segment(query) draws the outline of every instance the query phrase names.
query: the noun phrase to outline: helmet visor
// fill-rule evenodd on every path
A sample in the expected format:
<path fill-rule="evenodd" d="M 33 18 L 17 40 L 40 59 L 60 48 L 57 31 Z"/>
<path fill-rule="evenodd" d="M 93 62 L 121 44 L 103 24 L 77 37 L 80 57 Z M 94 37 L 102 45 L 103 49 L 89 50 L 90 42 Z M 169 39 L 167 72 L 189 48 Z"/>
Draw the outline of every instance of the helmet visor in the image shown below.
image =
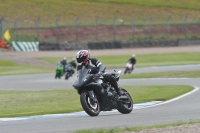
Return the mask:
<path fill-rule="evenodd" d="M 86 56 L 82 56 L 81 58 L 76 58 L 78 63 L 82 63 L 86 58 Z"/>

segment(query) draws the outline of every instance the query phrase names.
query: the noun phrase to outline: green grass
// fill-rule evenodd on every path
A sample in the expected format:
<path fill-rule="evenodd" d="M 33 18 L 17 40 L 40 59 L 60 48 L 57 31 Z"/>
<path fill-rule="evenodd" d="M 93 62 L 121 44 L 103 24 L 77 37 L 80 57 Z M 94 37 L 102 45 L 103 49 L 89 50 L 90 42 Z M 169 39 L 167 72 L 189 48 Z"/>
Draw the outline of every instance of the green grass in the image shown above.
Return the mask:
<path fill-rule="evenodd" d="M 161 7 L 163 7 L 177 8 L 190 9 L 195 9 L 200 10 L 199 6 L 198 8 L 197 5 L 199 5 L 200 7 L 200 2 L 197 0 L 183 0 L 179 1 L 169 0 L 166 2 L 166 0 L 150 0 L 152 1 L 146 0 L 95 0 L 95 2 L 110 3 L 127 4 L 143 6 Z M 93 0 L 88 0 L 91 1 Z"/>
<path fill-rule="evenodd" d="M 127 79 L 132 78 L 200 78 L 200 70 L 192 70 L 188 71 L 175 71 L 161 72 L 145 73 L 138 74 L 134 74 L 134 71 L 133 74 L 130 74 L 122 75 L 121 78 L 126 78 L 124 79 L 129 78 Z"/>
<path fill-rule="evenodd" d="M 161 66 L 176 65 L 195 64 L 199 64 L 200 62 L 200 52 L 188 52 L 186 53 L 176 53 L 154 54 L 150 54 L 136 55 L 137 62 L 136 67 L 142 67 L 157 66 Z M 131 56 L 129 55 L 115 55 L 111 56 L 93 56 L 96 58 L 104 64 L 107 68 L 112 67 L 125 67 L 125 64 Z M 56 63 L 62 58 L 60 57 L 45 57 L 43 58 L 38 58 L 52 63 Z"/>
<path fill-rule="evenodd" d="M 49 73 L 53 71 L 53 69 L 49 67 L 43 67 L 29 66 L 21 65 L 11 61 L 0 59 L 0 76 L 11 75 L 24 74 L 28 74 L 43 73 Z"/>
<path fill-rule="evenodd" d="M 73 133 L 120 133 L 135 132 L 143 131 L 149 129 L 163 128 L 172 127 L 182 126 L 186 125 L 195 124 L 199 124 L 200 122 L 200 121 L 190 121 L 188 122 L 179 122 L 168 124 L 162 124 L 150 126 L 138 126 L 134 127 L 118 128 L 113 128 L 101 129 L 81 130 L 76 131 Z"/>
<path fill-rule="evenodd" d="M 24 24 L 19 26 L 25 27 L 23 26 L 28 25 L 34 25 L 36 24 L 32 21 L 36 21 L 39 16 L 40 18 L 40 25 L 50 25 L 55 24 L 55 20 L 58 15 L 60 17 L 59 24 L 74 23 L 75 18 L 79 15 L 80 20 L 88 20 L 84 23 L 88 23 L 95 24 L 94 22 L 95 16 L 99 16 L 101 21 L 107 21 L 108 23 L 112 23 L 112 18 L 115 16 L 120 19 L 122 18 L 125 22 L 130 20 L 134 14 L 138 19 L 142 20 L 147 19 L 153 14 L 155 16 L 154 19 L 161 19 L 166 22 L 166 18 L 170 15 L 174 17 L 171 18 L 179 20 L 182 16 L 188 15 L 190 19 L 197 18 L 198 13 L 200 9 L 200 2 L 197 0 L 183 0 L 179 1 L 169 0 L 166 3 L 166 0 L 116 0 L 61 0 L 57 1 L 53 0 L 33 0 L 29 1 L 25 0 L 8 0 L 10 1 L 5 1 L 0 4 L 1 11 L 0 16 L 5 16 L 7 21 L 15 19 L 20 18 L 19 22 Z M 13 25 L 14 21 L 7 23 L 7 25 Z M 20 9 L 26 10 L 23 13 Z M 13 10 L 7 10 L 11 8 Z M 28 10 L 33 9 L 35 10 Z"/>
<path fill-rule="evenodd" d="M 64 58 L 62 57 L 39 57 L 41 58 L 36 58 L 38 59 L 49 62 L 55 64 L 56 64 L 62 60 Z M 71 58 L 76 58 L 74 57 L 66 57 L 67 62 L 69 62 L 73 59 Z"/>
<path fill-rule="evenodd" d="M 53 114 L 54 113 L 62 113 L 78 111 L 82 111 L 82 107 L 81 107 L 79 94 L 77 93 L 75 89 L 65 90 L 67 89 L 63 89 L 61 90 L 56 90 L 34 91 L 0 91 L 0 117 L 24 116 L 31 115 Z M 130 93 L 134 103 L 139 103 L 157 100 L 161 101 L 159 100 L 165 101 L 183 94 L 192 90 L 193 88 L 190 86 L 171 86 L 167 85 L 169 86 L 126 86 L 122 87 L 124 88 Z"/>
<path fill-rule="evenodd" d="M 153 54 L 136 55 L 137 62 L 136 67 L 137 68 L 141 67 L 158 66 L 180 65 L 193 64 L 199 64 L 200 62 L 200 52 L 195 52 L 191 53 L 183 53 Z M 54 72 L 54 68 L 44 67 L 38 67 L 21 65 L 17 64 L 17 63 L 1 59 L 0 60 L 0 75 L 11 75 L 22 74 L 41 73 L 45 73 Z M 150 77 L 148 78 L 155 77 L 199 77 L 199 71 L 189 71 L 185 72 L 166 72 L 146 74 L 137 74 L 122 76 L 124 78 L 139 78 Z M 99 59 L 107 68 L 113 68 L 125 67 L 126 60 L 127 61 L 130 57 L 130 55 L 114 55 L 112 56 L 96 56 L 95 58 Z M 44 57 L 42 58 L 37 58 L 54 64 L 56 64 L 63 58 L 61 57 Z M 72 57 L 67 57 L 67 61 L 71 61 Z"/>

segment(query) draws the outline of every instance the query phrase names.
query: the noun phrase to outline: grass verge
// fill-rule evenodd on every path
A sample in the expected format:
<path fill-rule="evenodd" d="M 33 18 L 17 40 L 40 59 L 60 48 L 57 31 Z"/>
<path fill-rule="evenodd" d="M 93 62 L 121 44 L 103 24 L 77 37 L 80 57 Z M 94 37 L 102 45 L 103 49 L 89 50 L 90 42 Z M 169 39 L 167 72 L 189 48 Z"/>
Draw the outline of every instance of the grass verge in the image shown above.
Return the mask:
<path fill-rule="evenodd" d="M 64 88 L 63 90 L 59 90 L 31 91 L 0 91 L 0 117 L 4 117 L 23 116 L 48 114 L 63 113 L 79 111 L 82 111 L 82 107 L 81 107 L 79 94 L 77 93 L 75 89 L 65 90 Z M 165 101 L 173 98 L 188 92 L 192 90 L 194 88 L 190 86 L 174 86 L 168 85 L 166 86 L 123 86 L 131 95 L 134 102 L 135 103 L 139 103 L 151 101 L 159 100 Z"/>
<path fill-rule="evenodd" d="M 80 130 L 73 132 L 76 133 L 122 133 L 133 132 L 137 132 L 142 131 L 148 129 L 163 128 L 171 127 L 175 127 L 183 125 L 198 124 L 200 123 L 200 121 L 191 121 L 187 122 L 178 122 L 170 124 L 164 124 L 149 126 L 142 126 L 132 127 L 120 128 L 116 128 L 102 129 L 86 130 Z"/>
<path fill-rule="evenodd" d="M 158 66 L 176 65 L 195 64 L 199 64 L 200 62 L 200 52 L 186 52 L 188 53 L 183 52 L 182 53 L 158 54 L 152 54 L 136 55 L 137 62 L 136 66 L 139 67 Z M 131 56 L 132 55 L 114 55 L 112 56 L 93 56 L 96 58 L 100 61 L 107 67 L 125 67 L 125 64 Z M 57 63 L 63 57 L 44 57 L 42 58 L 37 58 L 39 59 L 47 61 L 53 63 Z M 68 57 L 68 61 L 71 60 L 72 57 Z"/>
<path fill-rule="evenodd" d="M 189 18 L 197 17 L 198 12 L 200 8 L 199 9 L 200 4 L 198 0 L 184 0 L 180 1 L 168 0 L 168 3 L 164 0 L 150 0 L 152 1 L 144 0 L 86 0 L 66 0 L 68 1 L 62 0 L 57 1 L 51 0 L 31 0 L 33 1 L 20 0 L 20 5 L 18 3 L 19 1 L 13 0 L 9 0 L 9 1 L 1 3 L 0 7 L 2 10 L 2 14 L 0 11 L 0 16 L 6 16 L 8 20 L 15 18 L 20 17 L 20 21 L 24 21 L 30 25 L 34 26 L 34 22 L 38 17 L 42 18 L 41 22 L 44 21 L 55 24 L 54 23 L 56 16 L 60 16 L 61 19 L 58 21 L 61 23 L 65 23 L 71 20 L 74 24 L 74 19 L 78 16 L 85 20 L 89 21 L 90 23 L 94 23 L 95 16 L 100 16 L 100 18 L 108 20 L 112 23 L 112 19 L 115 15 L 120 18 L 122 18 L 128 21 L 133 15 L 138 16 L 141 20 L 141 18 L 146 19 L 153 14 L 155 16 L 154 19 L 158 19 L 162 18 L 164 22 L 168 16 L 172 14 L 173 18 L 179 20 L 181 16 L 188 14 Z M 27 11 L 22 13 L 19 9 L 24 9 Z M 8 13 L 7 9 L 12 9 Z M 34 8 L 36 10 L 27 10 Z M 37 11 L 37 14 L 34 12 Z M 12 24 L 14 24 L 10 22 Z"/>
<path fill-rule="evenodd" d="M 29 66 L 21 65 L 11 61 L 0 59 L 0 76 L 11 75 L 24 74 L 28 74 L 43 73 L 48 73 L 54 71 L 52 68 L 48 67 L 43 67 Z"/>

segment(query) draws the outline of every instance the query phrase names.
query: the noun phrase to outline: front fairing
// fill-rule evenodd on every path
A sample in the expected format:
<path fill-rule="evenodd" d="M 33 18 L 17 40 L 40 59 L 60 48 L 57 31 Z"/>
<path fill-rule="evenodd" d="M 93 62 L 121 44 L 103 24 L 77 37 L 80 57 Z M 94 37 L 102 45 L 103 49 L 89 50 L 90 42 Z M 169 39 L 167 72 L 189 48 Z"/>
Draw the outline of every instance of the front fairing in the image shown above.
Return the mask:
<path fill-rule="evenodd" d="M 76 89 L 78 90 L 82 87 L 83 87 L 89 83 L 89 81 L 90 83 L 92 79 L 92 75 L 88 72 L 91 70 L 87 69 L 81 69 L 76 73 L 78 73 L 77 78 L 74 82 L 72 86 Z"/>
<path fill-rule="evenodd" d="M 117 82 L 119 80 L 121 73 L 121 71 L 116 71 L 118 72 L 115 71 L 114 73 L 111 73 L 115 78 Z"/>

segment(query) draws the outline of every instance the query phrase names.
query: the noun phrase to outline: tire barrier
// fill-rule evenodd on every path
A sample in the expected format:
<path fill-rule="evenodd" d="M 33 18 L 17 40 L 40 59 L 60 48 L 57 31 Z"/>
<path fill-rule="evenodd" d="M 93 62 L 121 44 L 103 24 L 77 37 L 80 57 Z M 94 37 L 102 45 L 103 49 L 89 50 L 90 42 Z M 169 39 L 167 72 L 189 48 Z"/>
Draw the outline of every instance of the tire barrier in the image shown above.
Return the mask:
<path fill-rule="evenodd" d="M 115 49 L 122 48 L 121 43 L 120 41 L 111 41 L 107 42 L 89 42 L 88 45 L 88 49 Z"/>
<path fill-rule="evenodd" d="M 134 48 L 139 47 L 165 47 L 178 46 L 178 40 L 174 39 L 176 40 L 171 40 L 161 39 L 159 40 L 138 40 L 128 41 L 124 41 L 120 42 L 122 43 L 122 48 L 132 48 L 136 47 Z"/>
<path fill-rule="evenodd" d="M 181 46 L 192 46 L 190 45 L 196 46 L 200 45 L 200 39 L 179 39 L 178 41 L 178 45 Z"/>
<path fill-rule="evenodd" d="M 88 45 L 88 49 L 108 49 L 125 48 L 142 47 L 159 47 L 174 46 L 178 46 L 178 41 L 176 40 L 166 40 L 162 39 L 164 40 L 140 40 L 126 41 L 128 40 L 118 41 L 102 42 L 89 42 Z"/>
<path fill-rule="evenodd" d="M 14 51 L 25 51 L 23 52 L 27 51 L 29 52 L 32 51 L 39 51 L 39 42 L 15 42 L 13 41 L 11 45 L 11 49 Z"/>
<path fill-rule="evenodd" d="M 78 44 L 74 43 L 75 42 L 70 43 L 68 42 L 62 43 L 42 42 L 16 42 L 12 42 L 12 49 L 16 51 L 39 51 L 37 50 L 44 51 L 64 51 L 71 50 L 90 49 L 113 49 L 130 48 L 149 47 L 169 47 L 176 46 L 195 45 L 200 45 L 200 40 L 198 39 L 161 39 L 157 40 L 124 40 L 120 41 L 94 42 L 82 43 L 78 42 Z M 33 48 L 30 46 L 34 44 L 36 45 L 32 46 Z"/>

